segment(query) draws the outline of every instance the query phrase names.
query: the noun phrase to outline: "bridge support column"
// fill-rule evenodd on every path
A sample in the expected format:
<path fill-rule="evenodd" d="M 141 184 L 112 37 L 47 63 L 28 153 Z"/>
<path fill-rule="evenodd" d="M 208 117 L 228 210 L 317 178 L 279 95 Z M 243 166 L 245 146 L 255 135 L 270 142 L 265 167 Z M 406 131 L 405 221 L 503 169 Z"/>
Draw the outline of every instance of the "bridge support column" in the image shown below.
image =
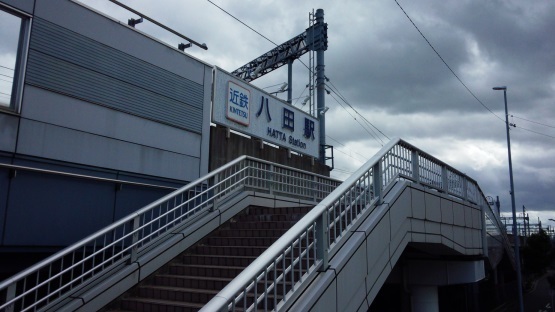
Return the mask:
<path fill-rule="evenodd" d="M 438 288 L 437 286 L 412 285 L 411 288 L 411 312 L 439 312 Z"/>

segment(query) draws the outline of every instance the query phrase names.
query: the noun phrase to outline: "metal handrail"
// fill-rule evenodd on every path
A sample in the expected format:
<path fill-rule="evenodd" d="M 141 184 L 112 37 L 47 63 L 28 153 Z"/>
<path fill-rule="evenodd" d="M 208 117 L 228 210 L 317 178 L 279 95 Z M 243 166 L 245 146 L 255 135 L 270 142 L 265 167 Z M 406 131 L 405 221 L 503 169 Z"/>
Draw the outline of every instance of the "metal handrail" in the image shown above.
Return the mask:
<path fill-rule="evenodd" d="M 477 183 L 464 174 L 400 139 L 395 139 L 386 144 L 381 150 L 325 198 L 225 287 L 209 302 L 200 311 L 250 311 L 274 309 L 278 310 L 294 297 L 292 293 L 313 277 L 316 272 L 327 269 L 329 258 L 334 255 L 353 224 L 366 212 L 382 202 L 383 192 L 395 182 L 400 179 L 413 181 L 462 200 L 469 201 L 481 207 L 486 214 L 499 225 L 499 218 L 491 209 Z"/>
<path fill-rule="evenodd" d="M 123 269 L 136 261 L 156 243 L 171 236 L 175 231 L 182 230 L 198 217 L 215 210 L 224 199 L 247 190 L 253 190 L 316 201 L 328 195 L 341 182 L 324 176 L 242 155 L 233 161 L 173 192 L 68 247 L 18 274 L 0 283 L 0 311 L 35 311 L 52 305 L 74 294 L 86 286 L 119 269 Z M 287 180 L 287 184 L 296 186 L 292 189 L 280 181 Z"/>

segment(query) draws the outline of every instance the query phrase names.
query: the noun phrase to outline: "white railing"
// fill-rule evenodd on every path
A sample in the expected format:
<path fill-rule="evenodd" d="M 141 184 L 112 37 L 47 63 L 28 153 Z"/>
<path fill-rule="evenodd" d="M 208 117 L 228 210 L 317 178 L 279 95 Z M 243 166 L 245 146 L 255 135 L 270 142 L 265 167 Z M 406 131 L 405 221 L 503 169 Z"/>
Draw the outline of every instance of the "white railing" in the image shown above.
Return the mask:
<path fill-rule="evenodd" d="M 248 157 L 242 156 L 226 165 L 154 202 L 147 206 L 88 237 L 18 274 L 0 283 L 0 311 L 34 311 L 43 309 L 57 303 L 81 290 L 88 285 L 110 275 L 136 261 L 151 248 L 174 232 L 185 228 L 200 217 L 218 208 L 221 203 L 240 192 L 251 190 L 298 198 L 316 202 L 327 196 L 341 182 L 327 177 Z M 307 247 L 309 236 L 299 236 L 302 241 L 293 246 Z"/>
<path fill-rule="evenodd" d="M 405 180 L 414 182 L 480 206 L 491 222 L 487 224 L 499 227 L 499 218 L 491 209 L 476 182 L 462 173 L 402 140 L 398 139 L 391 141 L 350 177 L 299 221 L 209 302 L 201 311 L 237 311 L 278 310 L 294 298 L 295 290 L 304 287 L 317 271 L 324 271 L 328 266 L 328 260 L 337 250 L 342 238 L 346 236 L 352 225 L 366 212 L 381 203 L 383 194 L 394 181 Z"/>

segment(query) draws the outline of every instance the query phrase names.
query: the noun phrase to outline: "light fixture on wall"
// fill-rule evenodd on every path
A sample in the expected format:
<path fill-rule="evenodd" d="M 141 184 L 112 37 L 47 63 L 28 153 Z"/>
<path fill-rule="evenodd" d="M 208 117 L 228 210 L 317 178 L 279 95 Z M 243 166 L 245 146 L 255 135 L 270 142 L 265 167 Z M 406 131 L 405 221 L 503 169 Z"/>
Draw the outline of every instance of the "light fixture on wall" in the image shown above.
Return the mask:
<path fill-rule="evenodd" d="M 183 51 L 188 48 L 192 46 L 192 44 L 191 43 L 183 44 L 185 43 L 181 43 L 178 45 L 178 49 L 182 51 Z"/>
<path fill-rule="evenodd" d="M 136 19 L 132 18 L 128 19 L 128 25 L 134 28 L 136 24 L 142 23 L 143 22 L 143 18 L 142 17 L 138 19 Z"/>

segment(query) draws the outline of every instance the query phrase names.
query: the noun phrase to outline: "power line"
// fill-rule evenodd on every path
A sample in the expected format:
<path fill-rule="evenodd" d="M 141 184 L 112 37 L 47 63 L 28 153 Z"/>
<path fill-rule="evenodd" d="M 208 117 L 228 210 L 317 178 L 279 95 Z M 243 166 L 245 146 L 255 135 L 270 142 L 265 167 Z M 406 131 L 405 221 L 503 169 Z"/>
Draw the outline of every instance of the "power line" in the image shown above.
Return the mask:
<path fill-rule="evenodd" d="M 354 173 L 353 171 L 349 171 L 345 169 L 337 168 L 338 167 L 334 168 L 334 171 L 338 171 L 338 173 L 346 174 L 350 175 Z"/>
<path fill-rule="evenodd" d="M 206 0 L 210 3 L 225 13 L 245 26 L 254 32 L 262 37 L 276 46 L 278 46 L 277 44 L 262 34 L 233 15 L 227 11 L 210 0 Z M 389 139 L 387 136 L 372 124 L 346 101 L 335 86 L 334 87 L 338 92 L 334 91 L 335 95 L 336 94 L 359 115 L 362 119 L 373 127 L 377 129 L 382 135 Z M 336 102 L 342 106 L 351 116 L 358 123 L 377 141 L 381 141 L 382 147 L 384 143 L 377 135 L 375 136 L 363 125 L 353 116 L 348 111 L 336 98 L 332 96 Z M 312 69 L 308 66 L 300 59 L 298 59 L 309 71 L 310 74 L 314 74 L 313 73 Z M 373 132 L 372 128 L 369 129 Z M 303 90 L 303 94 L 306 89 Z"/>
<path fill-rule="evenodd" d="M 496 114 L 477 97 L 467 86 L 447 63 L 439 53 L 430 42 L 420 30 L 407 13 L 402 7 L 397 0 L 394 0 L 399 7 L 408 19 L 424 39 L 440 59 L 449 70 L 464 87 L 480 104 L 492 114 L 496 117 L 503 122 L 505 122 L 503 119 Z"/>
<path fill-rule="evenodd" d="M 370 122 L 365 119 L 362 115 L 348 103 L 346 102 L 347 105 L 353 109 L 353 111 L 363 119 L 363 121 L 366 120 L 366 122 L 372 126 L 373 126 Z M 375 131 L 371 128 L 370 129 L 380 141 L 382 146 L 383 146 L 384 142 L 383 141 Z M 353 119 L 355 119 L 358 123 L 358 120 L 353 116 L 349 113 Z M 337 94 L 332 88 L 332 92 L 337 95 Z M 344 109 L 348 112 L 347 109 L 340 104 Z M 361 125 L 362 127 L 366 129 L 362 124 Z M 337 101 L 335 98 L 334 99 Z M 360 125 L 360 122 L 359 123 Z M 379 129 L 378 130 L 379 132 Z"/>
<path fill-rule="evenodd" d="M 511 117 L 522 120 L 532 123 L 555 129 L 555 126 L 552 126 L 545 124 L 534 121 L 519 117 L 512 115 L 511 116 Z"/>
<path fill-rule="evenodd" d="M 520 129 L 536 134 L 540 135 L 554 139 L 555 139 L 555 136 L 553 136 L 543 133 L 532 130 L 526 128 L 520 127 L 515 126 L 515 128 Z"/>
<path fill-rule="evenodd" d="M 330 139 L 338 144 L 342 146 L 350 152 L 358 155 L 364 159 L 364 161 L 357 159 L 358 160 L 362 162 L 366 162 L 367 161 L 367 157 L 364 156 L 359 153 L 347 148 L 346 145 L 333 138 L 326 134 L 326 137 Z M 337 150 L 337 147 L 336 148 Z"/>
<path fill-rule="evenodd" d="M 210 0 L 206 0 L 210 3 L 218 8 L 225 13 L 239 22 L 268 41 L 272 43 L 277 46 L 277 44 L 257 31 L 256 30 L 245 23 L 228 12 L 224 9 L 217 5 L 213 2 Z"/>
<path fill-rule="evenodd" d="M 277 44 L 259 32 L 236 17 L 227 11 L 210 0 L 206 0 L 210 3 L 228 15 L 242 24 L 254 32 L 262 37 L 276 46 L 278 46 L 278 44 Z M 302 64 L 308 69 L 310 74 L 312 75 L 314 74 L 311 68 L 308 66 L 299 58 L 298 61 Z"/>
<path fill-rule="evenodd" d="M 13 78 L 13 76 L 9 76 L 4 74 L 0 74 L 0 76 L 8 77 L 9 78 Z"/>
<path fill-rule="evenodd" d="M 373 134 L 357 120 L 357 118 L 350 113 L 331 93 L 329 95 L 348 113 L 364 130 L 382 146 L 383 146 L 384 142 Z M 370 129 L 370 130 L 374 131 L 371 129 Z M 381 144 L 380 142 L 381 140 Z"/>
<path fill-rule="evenodd" d="M 13 71 L 15 70 L 12 68 L 7 67 L 2 65 L 0 65 L 0 67 Z"/>
<path fill-rule="evenodd" d="M 358 115 L 368 124 L 372 127 L 374 128 L 386 138 L 389 140 L 391 139 L 386 135 L 378 128 L 369 121 L 352 106 L 340 92 L 338 88 L 333 84 L 333 82 L 328 79 L 327 79 L 331 86 L 332 91 L 338 95 L 352 110 Z"/>

